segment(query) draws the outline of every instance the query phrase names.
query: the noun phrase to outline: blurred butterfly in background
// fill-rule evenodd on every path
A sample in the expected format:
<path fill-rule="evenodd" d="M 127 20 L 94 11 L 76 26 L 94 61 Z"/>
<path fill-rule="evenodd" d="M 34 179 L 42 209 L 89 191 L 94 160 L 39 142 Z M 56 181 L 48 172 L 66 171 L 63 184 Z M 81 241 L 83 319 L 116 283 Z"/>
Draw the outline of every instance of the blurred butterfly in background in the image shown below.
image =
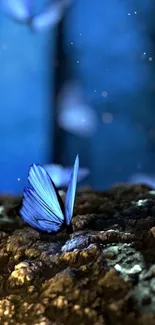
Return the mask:
<path fill-rule="evenodd" d="M 55 164 L 48 164 L 43 166 L 48 173 L 49 175 L 52 179 L 55 185 L 56 186 L 60 188 L 61 187 L 66 187 L 69 182 L 70 176 L 72 172 L 73 168 L 65 167 L 61 166 L 63 165 Z M 79 168 L 77 181 L 78 183 L 83 181 L 89 174 L 90 173 L 88 169 L 86 168 Z"/>
<path fill-rule="evenodd" d="M 30 0 L 0 0 L 1 7 L 4 12 L 14 20 L 20 23 L 22 23 L 27 24 L 30 28 L 32 30 L 37 32 L 48 29 L 48 28 L 52 28 L 60 22 L 67 7 L 68 7 L 72 0 L 53 0 L 51 5 L 49 5 L 43 9 L 37 14 L 33 13 L 34 2 L 38 3 L 37 2 L 37 0 L 36 1 Z"/>
<path fill-rule="evenodd" d="M 132 176 L 128 181 L 129 183 L 134 184 L 144 184 L 153 188 L 154 190 L 155 188 L 155 175 L 143 174 L 138 173 L 133 175 Z"/>
<path fill-rule="evenodd" d="M 64 84 L 58 95 L 57 101 L 58 107 L 58 123 L 59 127 L 77 136 L 88 137 L 92 137 L 96 131 L 98 122 L 97 115 L 94 109 L 90 105 L 85 97 L 81 86 L 77 80 L 70 80 Z"/>
<path fill-rule="evenodd" d="M 23 199 L 21 208 L 19 212 L 23 220 L 27 223 L 34 228 L 43 232 L 53 233 L 59 231 L 65 227 L 70 231 L 72 230 L 71 222 L 72 218 L 74 205 L 77 182 L 78 171 L 79 167 L 79 158 L 77 154 L 77 156 L 74 165 L 73 171 L 70 177 L 68 188 L 66 194 L 65 202 L 63 202 L 54 183 L 48 174 L 42 166 L 33 164 L 30 168 L 29 171 L 28 179 L 30 186 L 25 188 L 24 191 Z"/>

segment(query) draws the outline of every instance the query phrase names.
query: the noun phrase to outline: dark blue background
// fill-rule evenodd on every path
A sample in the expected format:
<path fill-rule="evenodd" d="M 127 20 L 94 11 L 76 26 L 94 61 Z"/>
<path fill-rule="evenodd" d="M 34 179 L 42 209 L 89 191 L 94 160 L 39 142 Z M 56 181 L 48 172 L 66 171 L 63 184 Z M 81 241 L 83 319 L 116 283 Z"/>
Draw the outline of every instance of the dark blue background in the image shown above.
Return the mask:
<path fill-rule="evenodd" d="M 65 14 L 61 27 L 61 42 L 63 42 L 63 53 L 56 51 L 60 34 L 60 26 L 47 32 L 33 34 L 27 27 L 12 21 L 2 12 L 0 16 L 0 146 L 0 192 L 7 192 L 20 193 L 25 185 L 28 167 L 33 161 L 42 164 L 50 162 L 62 163 L 66 165 L 71 165 L 77 152 L 79 152 L 81 165 L 90 168 L 91 174 L 88 183 L 97 188 L 102 189 L 116 182 L 127 181 L 133 173 L 139 172 L 154 173 L 155 169 L 154 149 L 155 133 L 155 113 L 154 109 L 155 97 L 155 74 L 154 70 L 155 28 L 154 19 L 155 13 L 153 0 L 130 1 L 112 0 L 75 0 L 70 8 Z M 55 91 L 56 87 L 60 88 L 65 79 L 78 80 L 85 94 L 88 104 L 92 106 L 97 114 L 98 124 L 94 134 L 89 138 L 79 137 L 57 129 L 55 122 L 55 114 L 56 110 Z M 67 65 L 65 70 L 57 68 L 57 54 L 61 62 L 65 58 Z M 103 119 L 104 112 L 112 115 L 112 123 L 105 123 Z M 107 97 L 102 96 L 102 92 L 107 92 Z"/>

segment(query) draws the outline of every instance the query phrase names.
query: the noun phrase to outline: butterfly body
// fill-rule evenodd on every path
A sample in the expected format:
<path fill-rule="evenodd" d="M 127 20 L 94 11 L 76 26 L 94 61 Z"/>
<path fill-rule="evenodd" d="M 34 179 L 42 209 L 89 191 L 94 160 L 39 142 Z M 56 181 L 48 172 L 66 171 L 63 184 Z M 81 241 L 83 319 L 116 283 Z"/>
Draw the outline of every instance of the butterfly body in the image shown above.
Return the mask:
<path fill-rule="evenodd" d="M 39 165 L 34 164 L 30 166 L 28 179 L 30 186 L 25 188 L 24 191 L 23 200 L 21 208 L 19 212 L 23 220 L 31 226 L 36 229 L 42 232 L 54 233 L 59 231 L 66 227 L 69 232 L 72 228 L 71 223 L 75 198 L 77 179 L 78 172 L 79 166 L 79 158 L 77 155 L 74 165 L 73 171 L 71 175 L 70 180 L 66 194 L 65 202 L 63 202 L 61 197 L 54 183 L 44 168 Z"/>

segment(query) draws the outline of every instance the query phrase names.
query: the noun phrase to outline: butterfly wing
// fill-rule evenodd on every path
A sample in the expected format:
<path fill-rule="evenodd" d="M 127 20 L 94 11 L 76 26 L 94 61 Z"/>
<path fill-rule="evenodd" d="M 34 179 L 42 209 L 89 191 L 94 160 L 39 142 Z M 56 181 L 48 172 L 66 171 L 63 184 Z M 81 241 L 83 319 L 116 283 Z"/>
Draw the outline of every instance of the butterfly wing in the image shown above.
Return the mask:
<path fill-rule="evenodd" d="M 4 11 L 12 18 L 20 22 L 26 22 L 29 20 L 31 11 L 31 4 L 32 0 L 1 0 L 1 6 Z"/>
<path fill-rule="evenodd" d="M 58 231 L 61 227 L 62 223 L 61 220 L 59 220 L 52 215 L 50 211 L 46 210 L 46 212 L 44 206 L 39 203 L 41 203 L 37 195 L 33 190 L 29 188 L 25 188 L 24 192 L 24 196 L 22 208 L 20 211 L 23 220 L 33 227 L 39 230 L 47 232 L 54 232 Z"/>
<path fill-rule="evenodd" d="M 55 25 L 59 23 L 62 18 L 64 11 L 69 2 L 69 0 L 62 0 L 60 1 L 54 1 L 52 5 L 48 7 L 45 11 L 38 15 L 34 16 L 31 22 L 31 26 L 32 30 L 39 32 L 40 31 L 55 27 Z"/>
<path fill-rule="evenodd" d="M 58 231 L 64 222 L 64 216 L 59 202 L 60 202 L 61 198 L 59 197 L 55 187 L 47 172 L 39 165 L 33 164 L 30 168 L 29 173 L 28 180 L 30 184 L 31 188 L 25 188 L 22 207 L 20 211 L 20 214 L 24 221 L 28 223 L 33 227 L 43 231 L 52 232 Z"/>
<path fill-rule="evenodd" d="M 65 212 L 66 224 L 69 225 L 70 225 L 73 212 L 74 203 L 75 199 L 75 195 L 76 191 L 77 181 L 79 165 L 79 158 L 77 154 L 77 156 L 74 165 L 73 171 L 71 175 L 69 184 L 66 195 L 65 204 Z"/>

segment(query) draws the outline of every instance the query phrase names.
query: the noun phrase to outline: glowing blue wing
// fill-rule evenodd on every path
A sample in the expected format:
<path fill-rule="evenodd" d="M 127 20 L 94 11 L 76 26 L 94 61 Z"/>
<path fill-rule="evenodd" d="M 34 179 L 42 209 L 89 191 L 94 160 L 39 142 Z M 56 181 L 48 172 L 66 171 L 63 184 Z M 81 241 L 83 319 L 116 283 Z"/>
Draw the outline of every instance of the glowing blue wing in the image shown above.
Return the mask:
<path fill-rule="evenodd" d="M 21 216 L 23 219 L 25 221 L 33 227 L 43 231 L 52 232 L 58 231 L 64 222 L 64 216 L 59 202 L 60 200 L 57 193 L 53 183 L 46 171 L 41 166 L 33 164 L 30 168 L 28 178 L 31 188 L 25 188 L 24 192 L 24 196 L 21 210 L 20 211 Z"/>
<path fill-rule="evenodd" d="M 58 0 L 60 1 L 55 1 L 43 12 L 33 17 L 32 21 L 31 22 L 31 26 L 32 30 L 39 32 L 40 31 L 45 30 L 49 28 L 52 28 L 59 23 L 63 16 L 64 11 L 66 7 L 70 2 L 72 0 Z"/>
<path fill-rule="evenodd" d="M 30 16 L 31 8 L 31 4 L 32 0 L 1 0 L 0 3 L 3 10 L 12 18 L 21 22 L 26 22 L 29 20 Z"/>
<path fill-rule="evenodd" d="M 77 154 L 77 156 L 74 165 L 73 171 L 71 175 L 69 184 L 66 195 L 65 204 L 65 212 L 66 224 L 69 225 L 70 225 L 72 217 L 74 204 L 75 198 L 76 189 L 77 183 L 78 172 L 79 166 L 79 158 Z"/>
<path fill-rule="evenodd" d="M 24 196 L 22 208 L 21 208 L 20 212 L 22 219 L 34 228 L 35 228 L 42 231 L 50 232 L 54 232 L 58 231 L 61 227 L 62 226 L 62 222 L 56 218 L 54 218 L 54 214 L 53 216 L 50 211 L 46 210 L 45 210 L 44 206 L 40 204 L 40 201 L 36 194 L 33 190 L 29 188 L 25 188 L 24 192 Z"/>

